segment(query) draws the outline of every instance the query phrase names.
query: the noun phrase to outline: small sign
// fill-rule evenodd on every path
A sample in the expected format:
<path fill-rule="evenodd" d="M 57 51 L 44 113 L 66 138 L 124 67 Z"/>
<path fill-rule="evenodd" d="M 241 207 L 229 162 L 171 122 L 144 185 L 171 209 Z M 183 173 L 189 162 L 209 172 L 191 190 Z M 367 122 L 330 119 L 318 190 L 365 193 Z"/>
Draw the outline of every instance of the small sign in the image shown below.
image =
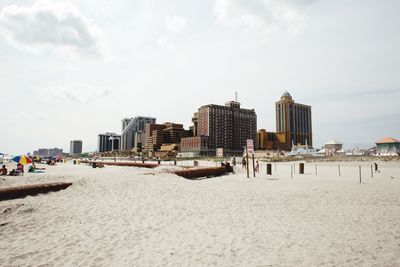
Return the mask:
<path fill-rule="evenodd" d="M 254 141 L 251 139 L 247 139 L 247 143 L 246 141 L 247 147 L 247 152 L 249 155 L 253 155 L 254 153 Z"/>
<path fill-rule="evenodd" d="M 217 148 L 216 151 L 216 157 L 219 158 L 223 158 L 223 148 Z"/>

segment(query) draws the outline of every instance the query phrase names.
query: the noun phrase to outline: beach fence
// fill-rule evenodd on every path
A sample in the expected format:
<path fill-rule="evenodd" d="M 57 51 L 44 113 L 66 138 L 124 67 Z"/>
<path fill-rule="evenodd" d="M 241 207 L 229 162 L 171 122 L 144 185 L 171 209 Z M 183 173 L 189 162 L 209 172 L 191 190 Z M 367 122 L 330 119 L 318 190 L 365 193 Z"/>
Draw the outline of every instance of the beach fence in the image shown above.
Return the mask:
<path fill-rule="evenodd" d="M 301 176 L 312 177 L 310 176 L 325 178 L 354 177 L 355 180 L 361 183 L 368 178 L 374 178 L 374 165 L 369 162 L 362 163 L 358 162 L 311 162 L 298 161 L 294 162 L 260 162 L 260 175 L 286 177 L 290 179 L 294 179 Z"/>

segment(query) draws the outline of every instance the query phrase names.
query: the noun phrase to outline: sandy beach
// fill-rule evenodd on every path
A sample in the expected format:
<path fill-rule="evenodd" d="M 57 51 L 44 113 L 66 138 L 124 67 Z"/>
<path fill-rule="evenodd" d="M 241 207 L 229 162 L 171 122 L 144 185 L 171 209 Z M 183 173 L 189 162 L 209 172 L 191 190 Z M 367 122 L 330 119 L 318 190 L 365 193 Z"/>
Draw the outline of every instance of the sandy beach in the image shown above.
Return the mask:
<path fill-rule="evenodd" d="M 199 180 L 187 180 L 164 171 L 173 167 L 160 167 L 153 170 L 128 167 L 107 166 L 103 169 L 94 169 L 86 165 L 60 164 L 56 166 L 46 166 L 46 174 L 27 174 L 22 177 L 0 177 L 0 187 L 24 184 L 52 182 L 73 182 L 72 186 L 63 191 L 0 202 L 0 266 L 239 266 L 400 266 L 400 162 L 379 162 L 381 171 L 371 179 L 369 162 L 348 162 L 344 163 L 306 163 L 305 174 L 290 176 L 290 163 L 273 164 L 273 176 L 266 176 L 264 164 L 257 178 L 248 179 L 239 166 L 235 167 L 237 173 L 221 177 Z M 362 184 L 359 183 L 358 165 L 362 166 Z M 341 176 L 338 175 L 337 164 L 341 164 Z M 315 176 L 315 164 L 318 170 Z"/>

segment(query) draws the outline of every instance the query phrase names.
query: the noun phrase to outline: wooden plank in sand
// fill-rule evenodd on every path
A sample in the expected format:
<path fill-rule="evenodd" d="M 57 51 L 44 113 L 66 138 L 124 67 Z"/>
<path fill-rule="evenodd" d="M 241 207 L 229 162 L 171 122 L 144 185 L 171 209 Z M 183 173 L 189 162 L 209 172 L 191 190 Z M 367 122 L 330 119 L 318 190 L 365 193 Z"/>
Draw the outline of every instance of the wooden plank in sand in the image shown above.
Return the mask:
<path fill-rule="evenodd" d="M 225 167 L 211 167 L 209 168 L 195 168 L 180 170 L 173 171 L 173 173 L 179 176 L 189 179 L 194 179 L 204 177 L 212 177 L 219 176 L 223 175 L 227 173 L 227 171 Z"/>
<path fill-rule="evenodd" d="M 59 191 L 67 188 L 73 184 L 71 183 L 48 183 L 44 184 L 26 185 L 12 187 L 0 188 L 0 201 L 26 197 L 26 196 L 30 195 L 33 196 L 42 193 L 47 193 L 53 191 Z"/>
<path fill-rule="evenodd" d="M 159 166 L 160 165 L 152 163 L 148 163 L 130 162 L 100 162 L 104 164 L 104 165 L 115 166 L 119 166 L 136 167 L 151 168 L 155 168 Z"/>

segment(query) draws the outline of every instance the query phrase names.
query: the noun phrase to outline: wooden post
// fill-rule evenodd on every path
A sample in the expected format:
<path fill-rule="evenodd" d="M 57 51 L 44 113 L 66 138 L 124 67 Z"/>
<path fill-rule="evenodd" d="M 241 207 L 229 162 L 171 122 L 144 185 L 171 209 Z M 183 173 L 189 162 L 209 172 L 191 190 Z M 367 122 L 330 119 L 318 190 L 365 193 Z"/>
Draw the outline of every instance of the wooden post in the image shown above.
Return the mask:
<path fill-rule="evenodd" d="M 373 178 L 373 166 L 371 164 L 371 178 Z"/>
<path fill-rule="evenodd" d="M 252 158 L 253 168 L 253 177 L 256 177 L 255 166 L 255 158 L 254 154 L 252 154 Z"/>
<path fill-rule="evenodd" d="M 362 183 L 361 172 L 361 166 L 359 166 L 359 175 L 360 185 Z"/>
<path fill-rule="evenodd" d="M 341 175 L 340 164 L 339 166 L 338 164 L 338 171 L 340 177 Z"/>
<path fill-rule="evenodd" d="M 249 176 L 249 166 L 248 153 L 247 144 L 246 146 L 246 164 L 247 178 L 251 178 Z"/>
<path fill-rule="evenodd" d="M 317 172 L 317 165 L 315 165 L 315 175 L 319 174 Z"/>
<path fill-rule="evenodd" d="M 293 179 L 293 166 L 291 164 L 291 179 Z"/>
<path fill-rule="evenodd" d="M 294 173 L 296 173 L 296 169 L 295 166 L 296 166 L 294 162 L 293 167 Z"/>
<path fill-rule="evenodd" d="M 275 165 L 274 167 L 275 169 L 275 173 L 277 170 L 276 162 L 273 164 Z"/>

